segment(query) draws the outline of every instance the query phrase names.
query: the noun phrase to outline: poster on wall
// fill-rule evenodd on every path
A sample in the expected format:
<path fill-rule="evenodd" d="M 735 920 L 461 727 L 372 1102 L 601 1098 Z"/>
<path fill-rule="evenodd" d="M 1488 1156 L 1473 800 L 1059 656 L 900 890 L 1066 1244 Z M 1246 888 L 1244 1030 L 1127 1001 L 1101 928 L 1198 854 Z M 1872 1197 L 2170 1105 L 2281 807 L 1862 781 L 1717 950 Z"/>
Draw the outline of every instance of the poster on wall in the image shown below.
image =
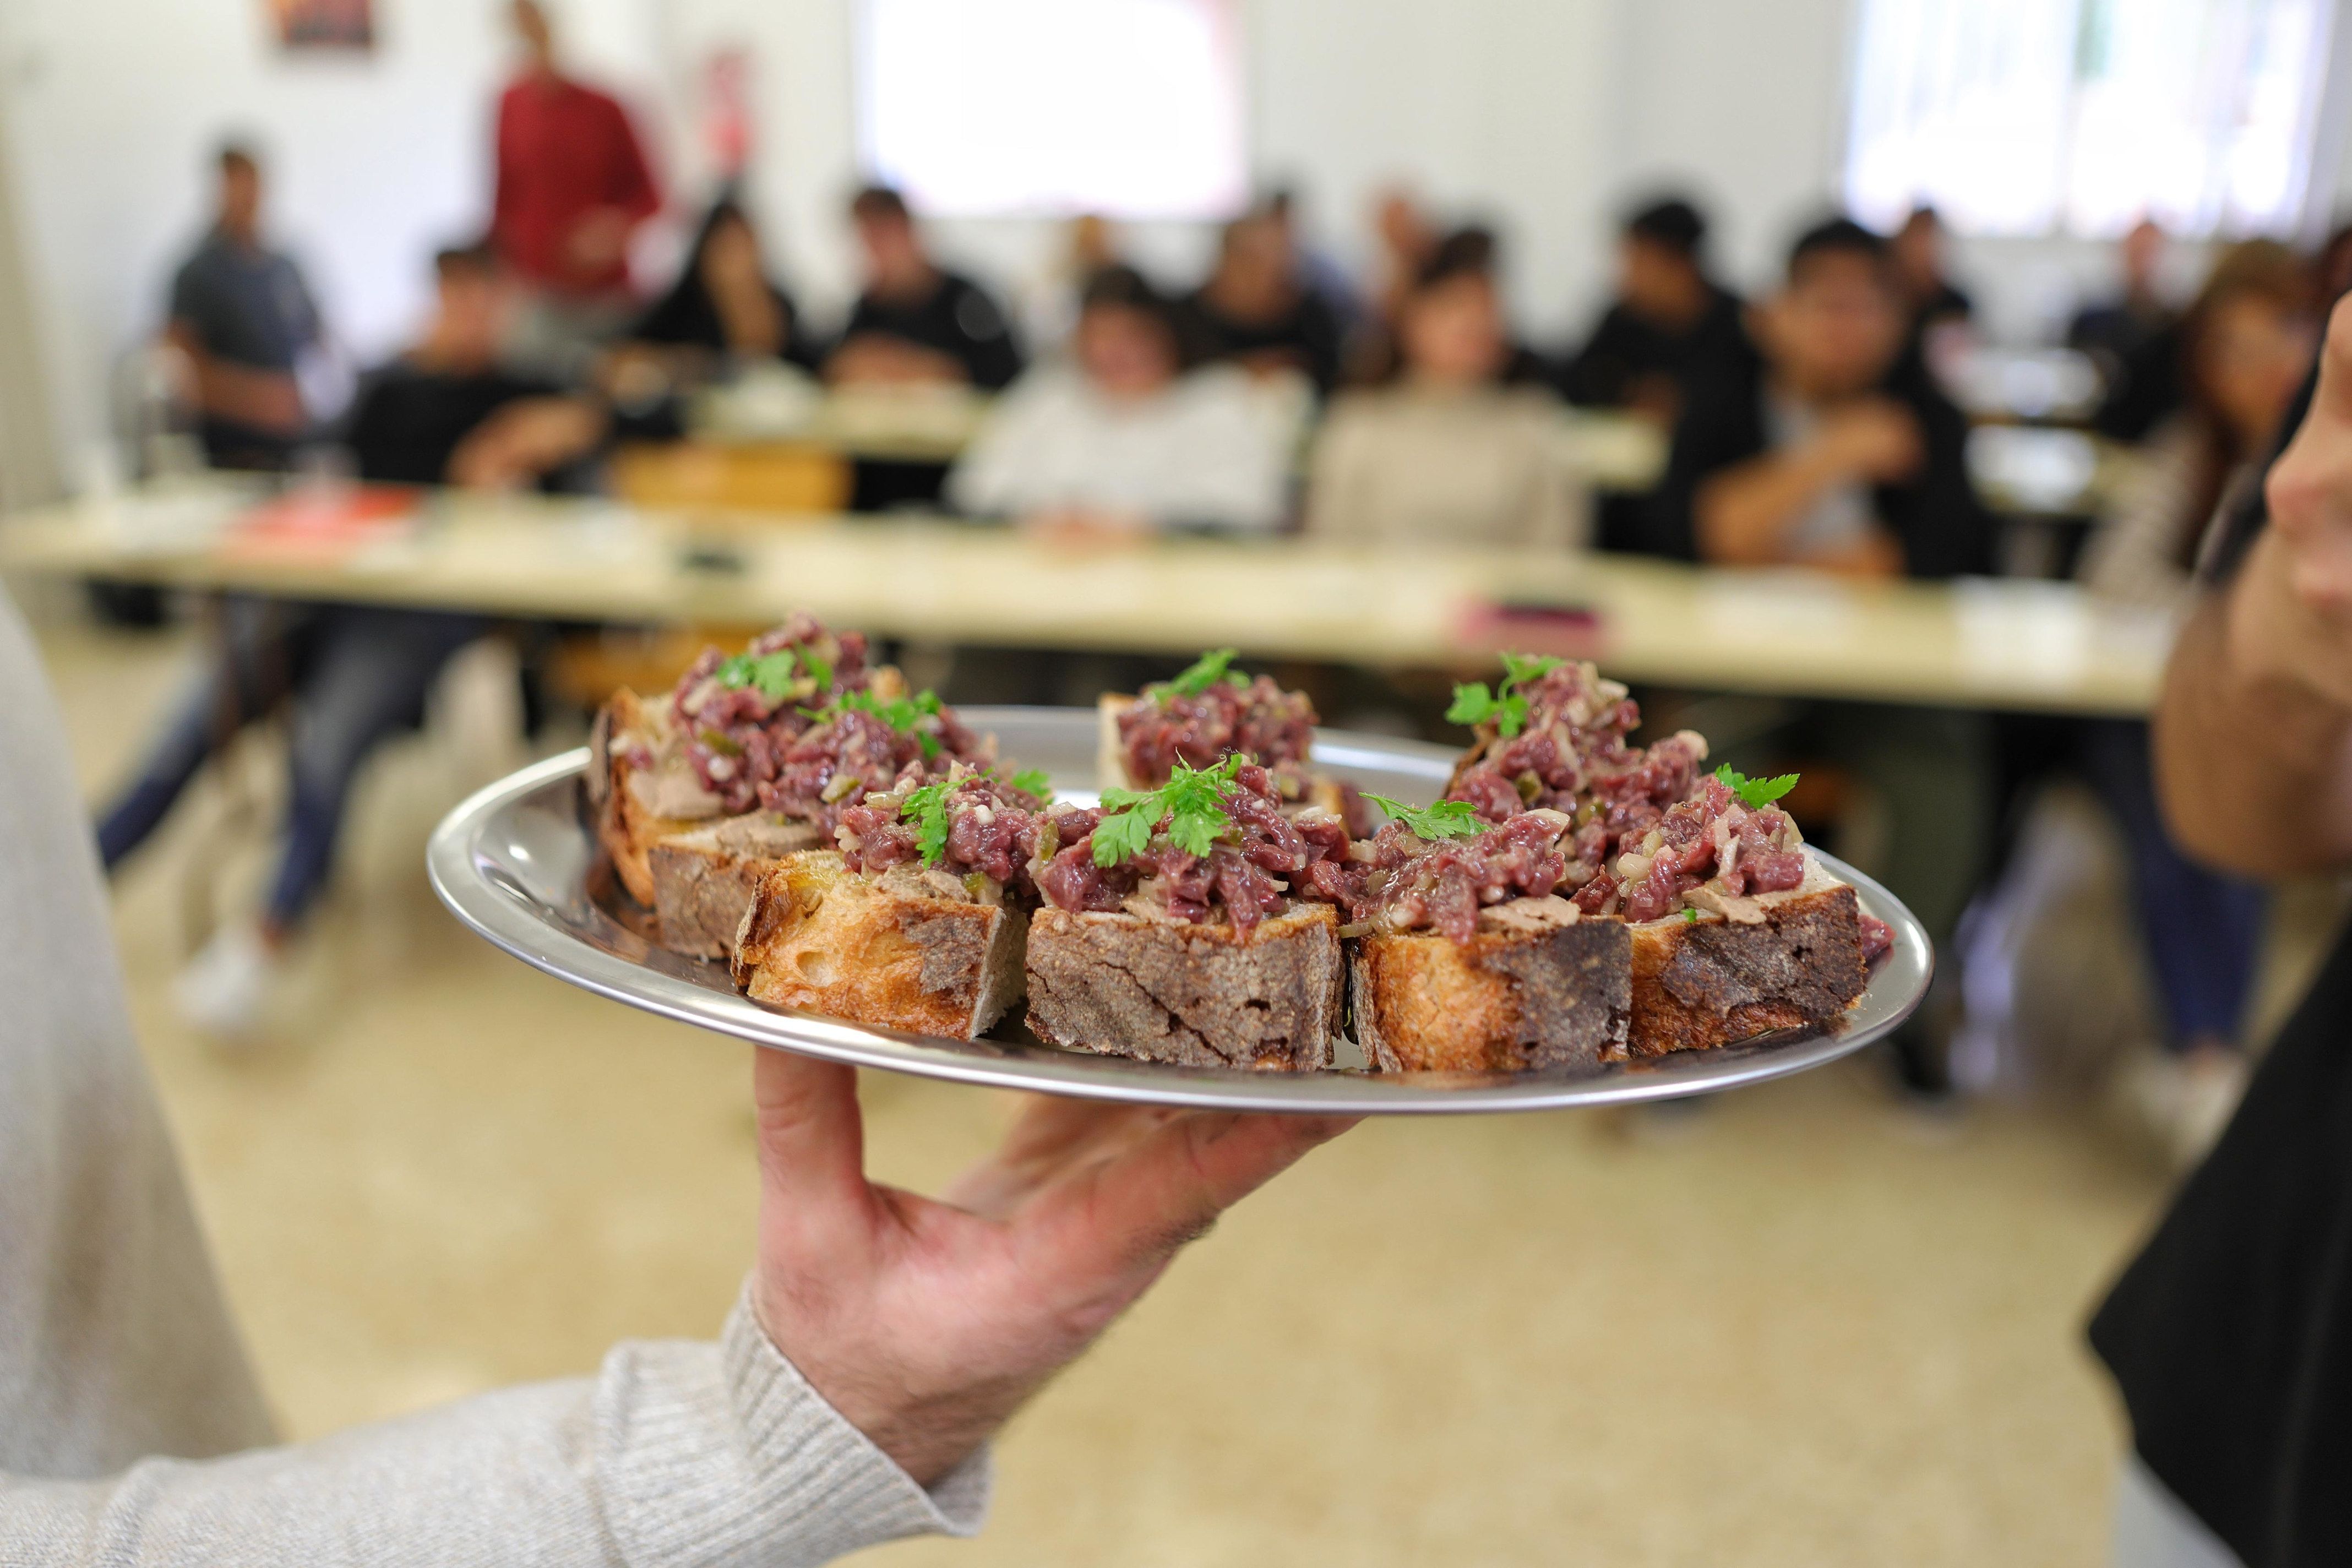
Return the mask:
<path fill-rule="evenodd" d="M 275 38 L 280 48 L 289 51 L 317 49 L 368 51 L 373 47 L 373 0 L 266 0 Z"/>

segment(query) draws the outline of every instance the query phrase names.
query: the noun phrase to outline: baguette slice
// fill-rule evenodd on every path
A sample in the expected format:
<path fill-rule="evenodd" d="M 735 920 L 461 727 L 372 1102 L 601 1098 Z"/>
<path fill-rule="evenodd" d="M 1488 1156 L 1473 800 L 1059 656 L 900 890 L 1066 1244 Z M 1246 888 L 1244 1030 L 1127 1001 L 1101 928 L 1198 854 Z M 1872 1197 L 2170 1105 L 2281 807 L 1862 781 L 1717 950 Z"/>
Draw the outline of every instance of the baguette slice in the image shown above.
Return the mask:
<path fill-rule="evenodd" d="M 814 826 L 756 812 L 656 837 L 646 852 L 661 946 L 688 955 L 715 959 L 731 955 L 743 916 L 761 879 L 786 857 L 818 847 L 821 835 Z"/>
<path fill-rule="evenodd" d="M 969 900 L 954 879 L 902 867 L 873 881 L 851 873 L 835 850 L 809 850 L 783 858 L 762 876 L 743 915 L 730 967 L 736 984 L 755 1001 L 913 1033 L 969 1039 L 981 1036 L 1022 994 L 1024 916 L 1018 909 Z"/>
<path fill-rule="evenodd" d="M 1045 907 L 1031 920 L 1026 963 L 1030 1029 L 1047 1043 L 1146 1060 L 1197 1067 L 1311 1070 L 1330 1066 L 1333 1038 L 1341 1026 L 1344 968 L 1336 911 L 1324 904 L 1302 904 L 1259 925 L 1244 942 L 1231 926 L 1154 920 L 1120 912 L 1072 912 Z"/>
<path fill-rule="evenodd" d="M 1354 1023 L 1369 1065 L 1376 1071 L 1515 1071 L 1559 1067 L 1594 1067 L 1622 1053 L 1627 1041 L 1632 998 L 1631 944 L 1622 921 L 1580 918 L 1575 906 L 1555 897 L 1516 900 L 1482 911 L 1479 928 L 1466 944 L 1439 933 L 1381 933 L 1354 939 L 1350 959 Z"/>
<path fill-rule="evenodd" d="M 1626 1051 L 1636 1058 L 1734 1044 L 1767 1031 L 1822 1025 L 1838 1016 L 1861 995 L 1867 984 L 1855 890 L 1811 862 L 1805 880 L 1794 889 L 1740 899 L 1712 900 L 1718 907 L 1692 921 L 1682 915 L 1631 925 L 1633 1014 Z"/>
<path fill-rule="evenodd" d="M 586 787 L 598 840 L 610 857 L 623 886 L 642 906 L 656 907 L 656 892 L 649 858 L 655 843 L 703 827 L 719 815 L 717 805 L 692 778 L 690 768 L 680 756 L 647 771 L 630 759 L 630 749 L 616 744 L 624 736 L 642 738 L 662 753 L 668 729 L 667 714 L 650 707 L 633 691 L 622 688 L 600 710 L 591 733 L 591 757 Z M 682 768 L 684 779 L 671 775 Z"/>

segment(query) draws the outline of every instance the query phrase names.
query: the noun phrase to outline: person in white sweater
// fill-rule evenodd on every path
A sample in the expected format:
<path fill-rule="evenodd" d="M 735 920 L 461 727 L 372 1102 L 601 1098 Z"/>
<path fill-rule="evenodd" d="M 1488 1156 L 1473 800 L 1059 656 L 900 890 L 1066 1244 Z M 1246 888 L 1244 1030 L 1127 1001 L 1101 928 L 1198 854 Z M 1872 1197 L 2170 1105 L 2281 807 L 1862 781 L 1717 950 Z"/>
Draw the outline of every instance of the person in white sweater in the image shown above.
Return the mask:
<path fill-rule="evenodd" d="M 1172 308 L 1139 273 L 1123 265 L 1097 270 L 1085 287 L 1068 362 L 1029 371 L 999 402 L 947 481 L 947 496 L 960 510 L 1055 527 L 1137 531 L 1178 525 L 1259 531 L 1276 527 L 1285 515 L 1291 457 L 1311 394 L 1295 375 L 1261 384 L 1230 364 L 1187 370 L 1182 337 Z"/>
<path fill-rule="evenodd" d="M 719 1342 L 623 1343 L 593 1376 L 519 1387 L 296 1446 L 280 1447 L 210 1266 L 131 1028 L 90 833 L 68 768 L 64 732 L 23 622 L 0 596 L 0 1563 L 224 1564 L 810 1564 L 908 1533 L 976 1531 L 989 1494 L 988 1437 L 1052 1373 L 1079 1353 L 1218 1213 L 1344 1124 L 1037 1101 L 994 1155 L 937 1202 L 866 1182 L 852 1069 L 763 1050 L 753 1053 L 761 1187 L 755 1264 Z"/>

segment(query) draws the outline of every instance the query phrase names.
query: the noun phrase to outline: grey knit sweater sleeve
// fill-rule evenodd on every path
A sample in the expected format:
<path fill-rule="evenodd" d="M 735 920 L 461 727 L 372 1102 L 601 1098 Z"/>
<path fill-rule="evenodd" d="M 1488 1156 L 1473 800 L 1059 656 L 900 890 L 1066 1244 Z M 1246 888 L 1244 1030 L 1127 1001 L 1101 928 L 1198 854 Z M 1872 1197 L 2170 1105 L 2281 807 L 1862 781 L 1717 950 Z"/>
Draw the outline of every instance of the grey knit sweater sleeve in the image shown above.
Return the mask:
<path fill-rule="evenodd" d="M 982 1454 L 926 1491 L 835 1412 L 780 1354 L 740 1301 L 719 1343 L 647 1342 L 615 1347 L 595 1378 L 520 1387 L 302 1445 L 270 1447 L 268 1421 L 216 1285 L 131 1031 L 89 834 L 67 763 L 63 731 L 21 620 L 0 595 L 0 1563 L 613 1564 L 806 1564 L 924 1530 L 971 1533 L 985 1510 L 989 1462 Z"/>

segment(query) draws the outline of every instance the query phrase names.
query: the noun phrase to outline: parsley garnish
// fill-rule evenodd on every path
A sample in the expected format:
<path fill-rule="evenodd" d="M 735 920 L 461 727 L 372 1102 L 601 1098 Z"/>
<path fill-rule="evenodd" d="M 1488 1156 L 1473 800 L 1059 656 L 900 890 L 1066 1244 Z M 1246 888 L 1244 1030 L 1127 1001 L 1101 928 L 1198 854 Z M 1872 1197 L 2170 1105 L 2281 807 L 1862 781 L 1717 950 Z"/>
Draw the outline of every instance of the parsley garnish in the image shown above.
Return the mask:
<path fill-rule="evenodd" d="M 1227 803 L 1237 770 L 1245 759 L 1234 753 L 1210 769 L 1195 771 L 1179 759 L 1168 784 L 1151 791 L 1104 789 L 1101 800 L 1112 811 L 1097 825 L 1092 837 L 1092 857 L 1097 866 L 1110 867 L 1143 852 L 1164 819 L 1168 840 L 1178 848 L 1197 857 L 1206 857 L 1231 819 Z"/>
<path fill-rule="evenodd" d="M 939 740 L 917 727 L 923 717 L 940 714 L 944 705 L 933 691 L 927 689 L 911 696 L 881 700 L 866 690 L 849 691 L 822 709 L 803 709 L 804 715 L 820 723 L 834 721 L 848 711 L 864 712 L 875 716 L 896 731 L 915 733 L 926 759 L 936 757 L 941 749 Z"/>
<path fill-rule="evenodd" d="M 1232 647 L 1206 651 L 1191 666 L 1163 685 L 1165 690 L 1176 695 L 1197 696 L 1220 680 L 1237 688 L 1247 688 L 1250 679 L 1243 673 L 1228 668 L 1239 651 Z"/>
<path fill-rule="evenodd" d="M 941 778 L 910 792 L 900 802 L 898 814 L 902 820 L 911 819 L 917 824 L 916 841 L 924 865 L 936 865 L 944 855 L 950 826 L 946 797 L 960 781 Z"/>
<path fill-rule="evenodd" d="M 1367 791 L 1365 797 L 1377 803 L 1390 817 L 1400 822 L 1419 837 L 1433 841 L 1451 837 L 1473 836 L 1484 830 L 1486 825 L 1477 818 L 1475 809 L 1468 802 L 1443 800 L 1426 808 L 1417 808 Z"/>
<path fill-rule="evenodd" d="M 772 702 L 781 702 L 791 694 L 800 679 L 794 672 L 796 663 L 804 663 L 821 689 L 830 684 L 831 671 L 823 661 L 790 647 L 765 655 L 738 654 L 721 662 L 715 674 L 721 687 L 732 689 L 753 687 Z"/>
<path fill-rule="evenodd" d="M 1492 691 L 1484 681 L 1456 684 L 1454 700 L 1445 715 L 1449 721 L 1472 726 L 1491 720 L 1498 735 L 1506 740 L 1516 736 L 1526 725 L 1528 704 L 1519 689 L 1568 661 L 1558 657 L 1505 652 L 1499 655 L 1507 671 L 1504 679 Z"/>
<path fill-rule="evenodd" d="M 1050 775 L 1044 769 L 1029 768 L 1013 773 L 1009 780 L 1012 788 L 1050 801 L 1052 789 Z"/>
<path fill-rule="evenodd" d="M 1686 923 L 1696 923 L 1700 918 L 1699 911 L 1695 908 L 1685 908 L 1683 912 Z"/>
<path fill-rule="evenodd" d="M 1727 763 L 1719 765 L 1713 776 L 1730 790 L 1750 810 L 1759 809 L 1787 795 L 1799 781 L 1801 775 L 1793 773 L 1769 778 L 1750 778 L 1737 772 Z"/>

